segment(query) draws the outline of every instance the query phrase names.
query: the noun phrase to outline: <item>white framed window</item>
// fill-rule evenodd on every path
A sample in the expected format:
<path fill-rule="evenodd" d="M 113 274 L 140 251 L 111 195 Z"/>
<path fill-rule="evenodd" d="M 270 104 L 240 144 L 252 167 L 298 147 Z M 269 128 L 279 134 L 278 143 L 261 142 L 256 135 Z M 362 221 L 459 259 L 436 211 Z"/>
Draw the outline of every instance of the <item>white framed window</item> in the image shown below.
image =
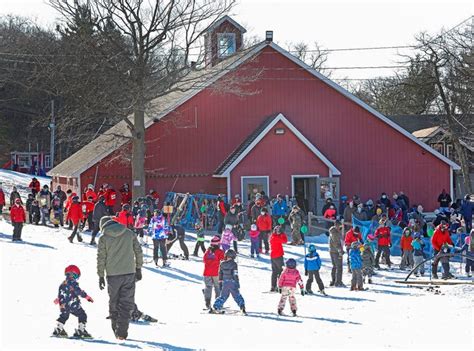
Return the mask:
<path fill-rule="evenodd" d="M 50 155 L 45 155 L 44 158 L 44 168 L 50 168 L 51 166 L 51 160 Z"/>
<path fill-rule="evenodd" d="M 29 156 L 23 156 L 19 155 L 18 158 L 18 166 L 21 168 L 27 168 L 31 167 L 31 157 Z"/>
<path fill-rule="evenodd" d="M 268 197 L 269 195 L 269 176 L 241 176 L 241 189 L 242 199 L 245 204 L 255 199 L 255 195 L 257 192 L 259 193 L 263 190 Z"/>
<path fill-rule="evenodd" d="M 217 44 L 218 48 L 217 53 L 219 58 L 221 58 L 229 56 L 236 52 L 236 37 L 235 33 L 218 33 L 217 36 Z"/>

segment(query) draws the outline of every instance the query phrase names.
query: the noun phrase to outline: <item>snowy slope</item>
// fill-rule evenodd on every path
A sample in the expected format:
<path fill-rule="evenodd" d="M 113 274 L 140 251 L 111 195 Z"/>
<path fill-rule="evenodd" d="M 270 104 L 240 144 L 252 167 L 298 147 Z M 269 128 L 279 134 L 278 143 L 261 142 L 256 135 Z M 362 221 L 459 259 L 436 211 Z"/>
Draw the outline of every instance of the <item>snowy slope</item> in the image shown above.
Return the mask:
<path fill-rule="evenodd" d="M 12 187 L 16 186 L 23 200 L 26 201 L 27 195 L 30 191 L 28 186 L 34 176 L 37 178 L 41 185 L 41 186 L 46 185 L 50 186 L 51 178 L 47 177 L 40 177 L 4 169 L 0 169 L 0 182 L 3 190 L 6 196 L 7 204 L 9 203 L 9 198 Z"/>
<path fill-rule="evenodd" d="M 152 325 L 132 324 L 129 331 L 130 340 L 120 343 L 115 340 L 108 319 L 108 296 L 105 290 L 99 291 L 96 270 L 96 249 L 85 244 L 70 244 L 66 239 L 68 230 L 28 225 L 24 228 L 23 243 L 11 243 L 11 225 L 0 219 L 1 293 L 0 349 L 96 350 L 159 349 L 179 350 L 202 349 L 210 350 L 243 349 L 261 350 L 266 349 L 419 349 L 473 349 L 473 286 L 440 287 L 445 295 L 435 295 L 423 289 L 408 288 L 397 284 L 393 280 L 405 277 L 398 271 L 383 271 L 374 278 L 375 282 L 367 292 L 350 292 L 348 288 L 327 288 L 328 297 L 297 295 L 299 317 L 278 317 L 275 312 L 280 295 L 264 293 L 270 286 L 270 265 L 267 257 L 257 261 L 241 255 L 238 259 L 241 281 L 241 292 L 245 299 L 249 316 L 231 315 L 211 315 L 204 313 L 201 274 L 204 266 L 198 258 L 188 261 L 172 260 L 172 268 L 162 269 L 148 263 L 143 270 L 143 280 L 137 283 L 136 300 L 141 310 L 157 318 L 159 323 Z M 83 305 L 88 315 L 88 330 L 96 338 L 90 341 L 50 338 L 59 310 L 53 302 L 63 277 L 63 269 L 70 264 L 77 264 L 83 272 L 79 283 L 95 300 L 94 304 L 83 300 Z M 320 237 L 317 246 L 323 259 L 322 277 L 325 284 L 329 283 L 329 257 L 324 237 Z M 303 248 L 286 246 L 287 258 L 297 258 L 301 272 Z M 71 335 L 77 324 L 77 319 L 71 316 L 65 327 Z M 249 244 L 243 242 L 241 252 L 248 256 Z M 238 309 L 231 297 L 226 304 L 232 310 Z M 349 275 L 344 273 L 344 283 L 350 283 Z M 179 253 L 179 246 L 175 244 L 171 252 Z M 188 247 L 193 248 L 194 242 L 188 241 Z M 285 312 L 289 314 L 289 305 Z"/>

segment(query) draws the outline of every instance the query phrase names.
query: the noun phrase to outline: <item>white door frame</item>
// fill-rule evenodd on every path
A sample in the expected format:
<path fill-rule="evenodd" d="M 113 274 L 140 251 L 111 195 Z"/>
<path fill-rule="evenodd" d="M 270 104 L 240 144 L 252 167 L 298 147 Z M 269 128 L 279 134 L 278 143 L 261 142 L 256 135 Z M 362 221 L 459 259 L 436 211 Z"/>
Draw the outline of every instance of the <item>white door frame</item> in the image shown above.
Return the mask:
<path fill-rule="evenodd" d="M 291 194 L 293 198 L 295 196 L 294 181 L 295 179 L 300 178 L 318 178 L 321 176 L 317 174 L 316 175 L 315 174 L 311 175 L 291 175 L 291 186 L 292 190 Z"/>
<path fill-rule="evenodd" d="M 243 185 L 244 183 L 244 179 L 249 178 L 265 178 L 267 183 L 266 194 L 266 195 L 270 197 L 269 192 L 270 183 L 269 180 L 269 176 L 267 175 L 258 175 L 254 176 L 241 176 L 241 197 L 242 201 L 244 201 L 247 199 L 244 200 L 244 189 Z"/>

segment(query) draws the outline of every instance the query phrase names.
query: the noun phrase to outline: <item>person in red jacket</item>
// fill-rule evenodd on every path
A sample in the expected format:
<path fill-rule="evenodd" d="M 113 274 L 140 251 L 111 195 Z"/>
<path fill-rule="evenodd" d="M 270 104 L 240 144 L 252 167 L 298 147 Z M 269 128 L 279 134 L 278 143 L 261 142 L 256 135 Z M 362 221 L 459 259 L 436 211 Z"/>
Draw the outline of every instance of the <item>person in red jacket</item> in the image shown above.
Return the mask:
<path fill-rule="evenodd" d="M 93 203 L 97 202 L 98 196 L 94 190 L 94 186 L 91 184 L 89 184 L 85 193 L 85 197 L 88 201 L 89 197 L 91 197 Z"/>
<path fill-rule="evenodd" d="M 268 239 L 269 235 L 272 230 L 272 217 L 268 213 L 267 207 L 263 207 L 260 214 L 257 218 L 256 222 L 257 228 L 260 232 L 259 237 L 260 243 L 259 248 L 259 252 L 262 252 L 263 248 L 262 242 L 265 247 L 265 254 L 269 254 L 269 243 Z"/>
<path fill-rule="evenodd" d="M 107 208 L 110 215 L 113 216 L 114 214 L 114 207 L 116 203 L 117 199 L 117 194 L 116 192 L 111 185 L 108 185 L 105 194 L 105 204 Z"/>
<path fill-rule="evenodd" d="M 387 223 L 387 220 L 384 218 L 379 221 L 380 226 L 375 232 L 375 236 L 378 240 L 378 248 L 375 260 L 375 267 L 380 269 L 379 262 L 381 254 L 384 256 L 386 263 L 389 268 L 391 267 L 390 255 L 391 239 L 391 230 Z"/>
<path fill-rule="evenodd" d="M 219 277 L 219 270 L 220 262 L 224 260 L 225 253 L 220 247 L 220 238 L 216 234 L 211 240 L 210 247 L 206 251 L 203 258 L 204 266 L 204 273 L 203 273 L 205 288 L 202 290 L 204 295 L 206 308 L 209 309 L 211 308 L 212 289 L 214 289 L 216 299 L 220 294 Z"/>
<path fill-rule="evenodd" d="M 132 196 L 132 195 L 129 189 L 129 186 L 126 182 L 119 190 L 121 194 L 121 205 L 127 204 L 129 205 L 131 204 Z"/>
<path fill-rule="evenodd" d="M 346 250 L 347 253 L 349 253 L 351 246 L 352 242 L 358 241 L 361 243 L 363 242 L 362 237 L 359 226 L 354 226 L 356 227 L 351 227 L 351 229 L 347 232 L 345 236 L 344 243 Z M 349 255 L 349 254 L 347 254 L 347 261 L 348 273 L 352 273 L 350 266 Z"/>
<path fill-rule="evenodd" d="M 84 226 L 85 228 L 85 223 L 87 220 L 88 227 L 88 231 L 92 232 L 94 227 L 93 218 L 93 212 L 95 204 L 94 205 L 93 197 L 89 196 L 86 201 L 82 202 L 82 209 L 84 222 Z"/>
<path fill-rule="evenodd" d="M 36 194 L 41 190 L 41 186 L 39 181 L 34 177 L 30 183 L 29 186 L 30 190 L 31 188 L 31 192 L 35 198 L 36 196 Z"/>
<path fill-rule="evenodd" d="M 97 193 L 97 198 L 101 197 L 99 196 L 104 196 L 105 199 L 105 194 L 108 186 L 105 182 L 99 189 Z"/>
<path fill-rule="evenodd" d="M 72 243 L 75 236 L 77 233 L 77 238 L 79 242 L 83 241 L 82 237 L 78 231 L 79 224 L 83 218 L 82 207 L 79 197 L 77 195 L 72 198 L 72 202 L 71 204 L 68 212 L 69 216 L 69 220 L 72 222 L 73 226 L 73 230 L 72 234 L 68 238 L 68 240 Z"/>
<path fill-rule="evenodd" d="M 25 211 L 22 205 L 21 204 L 21 199 L 17 198 L 15 201 L 14 205 L 11 207 L 10 212 L 11 222 L 13 226 L 13 234 L 12 241 L 22 241 L 21 236 L 23 224 L 26 220 L 26 216 Z"/>
<path fill-rule="evenodd" d="M 71 205 L 73 197 L 77 195 L 77 194 L 70 189 L 66 190 L 67 198 L 64 204 L 64 213 L 66 213 L 65 223 L 69 224 L 68 225 L 68 229 L 72 230 L 73 228 L 71 220 L 70 222 L 69 213 L 69 209 Z"/>
<path fill-rule="evenodd" d="M 402 252 L 402 256 L 400 265 L 400 269 L 403 270 L 407 267 L 411 269 L 413 268 L 414 262 L 412 242 L 413 240 L 411 227 L 405 227 L 403 230 L 400 242 L 400 248 Z"/>
<path fill-rule="evenodd" d="M 284 253 L 283 244 L 286 244 L 288 240 L 286 234 L 282 232 L 282 226 L 276 225 L 270 237 L 269 241 L 271 250 L 270 255 L 272 268 L 271 285 L 271 292 L 276 292 L 278 279 L 283 270 L 284 262 Z"/>
<path fill-rule="evenodd" d="M 442 220 L 438 226 L 437 226 L 431 239 L 432 244 L 433 248 L 433 253 L 435 257 L 432 264 L 432 275 L 434 279 L 439 279 L 437 274 L 438 270 L 438 265 L 440 258 L 438 254 L 441 250 L 443 245 L 445 244 L 453 246 L 453 243 L 449 231 L 449 225 L 446 221 Z M 448 259 L 448 265 L 449 263 L 449 257 Z"/>
<path fill-rule="evenodd" d="M 1 186 L 1 182 L 0 185 L 0 216 L 1 216 L 3 209 L 4 206 L 6 205 L 5 194 Z"/>
<path fill-rule="evenodd" d="M 336 220 L 336 218 L 337 212 L 335 207 L 332 203 L 326 210 L 323 215 L 323 217 L 328 219 L 335 220 Z"/>
<path fill-rule="evenodd" d="M 122 207 L 122 211 L 120 211 L 114 219 L 115 220 L 119 223 L 127 227 L 128 228 L 133 230 L 134 226 L 134 222 L 133 215 L 131 212 L 131 208 L 129 204 L 124 204 Z"/>

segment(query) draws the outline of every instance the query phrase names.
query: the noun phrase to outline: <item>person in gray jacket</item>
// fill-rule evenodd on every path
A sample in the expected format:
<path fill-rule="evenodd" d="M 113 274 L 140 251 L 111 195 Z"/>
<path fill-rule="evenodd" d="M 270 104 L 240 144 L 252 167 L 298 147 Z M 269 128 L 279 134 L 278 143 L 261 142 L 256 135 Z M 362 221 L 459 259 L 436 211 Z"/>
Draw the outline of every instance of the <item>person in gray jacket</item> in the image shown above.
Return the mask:
<path fill-rule="evenodd" d="M 141 268 L 143 264 L 143 255 L 142 250 L 135 233 L 119 223 L 113 220 L 112 217 L 106 216 L 100 220 L 100 229 L 103 234 L 99 240 L 97 258 L 97 272 L 99 276 L 99 288 L 102 290 L 105 286 L 105 274 L 107 278 L 109 301 L 109 313 L 113 330 L 117 339 L 122 340 L 128 338 L 128 330 L 131 314 L 135 307 L 135 282 L 141 280 L 142 277 Z"/>
<path fill-rule="evenodd" d="M 329 249 L 331 261 L 333 266 L 332 269 L 331 274 L 332 280 L 331 278 L 330 286 L 343 287 L 345 286 L 342 281 L 343 259 L 343 248 L 342 225 L 339 220 L 336 220 L 334 226 L 329 228 Z"/>

